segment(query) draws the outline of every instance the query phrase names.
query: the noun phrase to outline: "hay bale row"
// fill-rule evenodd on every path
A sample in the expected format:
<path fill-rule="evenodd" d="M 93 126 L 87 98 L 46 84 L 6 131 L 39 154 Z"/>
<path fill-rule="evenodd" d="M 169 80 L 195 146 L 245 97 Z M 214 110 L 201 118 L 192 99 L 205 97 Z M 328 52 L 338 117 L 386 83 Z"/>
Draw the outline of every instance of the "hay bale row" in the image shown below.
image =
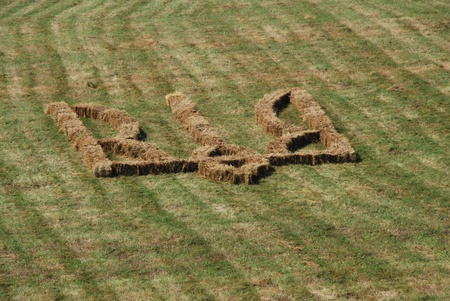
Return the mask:
<path fill-rule="evenodd" d="M 174 93 L 166 96 L 166 102 L 170 107 L 176 119 L 180 121 L 187 130 L 193 137 L 196 142 L 205 145 L 216 145 L 224 142 L 220 135 L 216 132 L 205 118 L 198 112 L 195 104 L 190 101 L 188 97 L 180 93 Z"/>
<path fill-rule="evenodd" d="M 87 129 L 78 117 L 78 116 L 67 103 L 63 102 L 48 103 L 44 111 L 48 114 L 50 114 L 57 124 L 60 129 L 69 139 L 75 148 L 81 155 L 84 161 L 94 173 L 95 176 L 100 177 L 107 177 L 112 175 L 111 162 L 104 152 L 102 148 L 91 132 Z"/>
<path fill-rule="evenodd" d="M 118 138 L 127 139 L 141 139 L 141 134 L 140 128 L 138 122 L 124 110 L 113 109 L 103 106 L 97 106 L 89 104 L 79 104 L 79 105 L 70 106 L 80 118 L 81 117 L 90 118 L 106 122 L 110 124 L 119 131 Z"/>
<path fill-rule="evenodd" d="M 255 107 L 255 113 L 257 124 L 261 126 L 265 131 L 278 137 L 287 134 L 304 131 L 304 129 L 298 126 L 291 125 L 285 122 L 278 117 L 279 112 L 286 107 L 290 102 L 291 90 L 281 90 L 266 95 L 261 99 Z"/>
<path fill-rule="evenodd" d="M 343 152 L 315 151 L 316 152 L 302 153 L 278 153 L 268 154 L 267 157 L 271 165 L 275 166 L 279 166 L 292 164 L 296 164 L 315 165 L 327 163 L 338 163 L 355 162 L 354 153 L 342 151 Z"/>
<path fill-rule="evenodd" d="M 172 161 L 176 159 L 157 147 L 156 144 L 144 142 L 132 139 L 124 139 L 108 138 L 106 139 L 100 139 L 99 142 L 105 152 L 113 153 L 117 155 L 124 156 L 130 158 L 137 159 L 145 161 L 157 161 L 161 162 L 166 161 Z"/>
<path fill-rule="evenodd" d="M 307 131 L 292 133 L 285 134 L 278 138 L 268 144 L 267 149 L 267 153 L 283 153 L 294 152 L 299 149 L 311 143 L 315 143 L 320 141 L 320 132 L 312 130 L 311 131 Z"/>
<path fill-rule="evenodd" d="M 112 174 L 115 176 L 126 176 L 139 175 L 158 174 L 171 173 L 188 172 L 192 172 L 198 170 L 198 164 L 194 162 L 191 162 L 184 160 L 173 159 L 175 160 L 163 161 L 146 161 L 124 162 L 113 162 L 111 166 L 112 170 Z"/>

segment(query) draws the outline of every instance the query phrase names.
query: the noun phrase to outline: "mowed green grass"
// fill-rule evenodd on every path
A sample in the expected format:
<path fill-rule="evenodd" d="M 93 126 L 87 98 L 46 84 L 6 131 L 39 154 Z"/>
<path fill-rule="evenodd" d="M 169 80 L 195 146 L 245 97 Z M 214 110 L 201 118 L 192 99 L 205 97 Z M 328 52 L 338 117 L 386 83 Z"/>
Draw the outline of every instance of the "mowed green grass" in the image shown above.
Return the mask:
<path fill-rule="evenodd" d="M 450 300 L 450 76 L 450 4 L 441 0 L 417 1 L 298 0 L 198 1 L 177 0 L 127 1 L 74 0 L 55 1 L 1 0 L 0 5 L 0 299 L 15 300 Z M 190 96 L 207 119 L 227 141 L 263 152 L 272 138 L 255 124 L 254 106 L 265 93 L 296 86 L 306 89 L 323 106 L 338 130 L 350 140 L 361 161 L 355 164 L 279 167 L 256 186 L 236 185 L 200 179 L 194 173 L 96 179 L 44 109 L 46 102 L 65 101 L 71 104 L 87 102 L 125 110 L 140 122 L 149 140 L 174 156 L 187 157 L 197 146 L 167 108 L 164 96 L 177 90 Z M 98 136 L 108 136 L 112 129 L 90 122 L 92 128 Z"/>

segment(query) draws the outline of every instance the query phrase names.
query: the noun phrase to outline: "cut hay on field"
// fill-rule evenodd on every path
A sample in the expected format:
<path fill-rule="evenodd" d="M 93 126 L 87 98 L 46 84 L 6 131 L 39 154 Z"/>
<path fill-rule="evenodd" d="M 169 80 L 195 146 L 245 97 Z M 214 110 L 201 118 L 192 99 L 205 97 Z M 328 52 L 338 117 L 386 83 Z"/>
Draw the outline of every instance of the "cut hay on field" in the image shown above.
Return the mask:
<path fill-rule="evenodd" d="M 268 132 L 278 137 L 277 139 L 269 144 L 267 148 L 268 157 L 271 164 L 275 165 L 294 164 L 312 164 L 354 162 L 356 161 L 356 154 L 354 150 L 347 139 L 336 131 L 331 121 L 317 102 L 305 91 L 299 88 L 294 88 L 287 90 L 281 90 L 267 95 L 255 106 L 256 122 Z M 290 104 L 294 105 L 301 113 L 305 122 L 313 129 L 307 130 L 286 123 L 278 118 L 278 112 Z M 295 151 L 311 143 L 320 142 L 328 149 L 321 151 L 317 151 L 302 153 L 295 153 Z"/>

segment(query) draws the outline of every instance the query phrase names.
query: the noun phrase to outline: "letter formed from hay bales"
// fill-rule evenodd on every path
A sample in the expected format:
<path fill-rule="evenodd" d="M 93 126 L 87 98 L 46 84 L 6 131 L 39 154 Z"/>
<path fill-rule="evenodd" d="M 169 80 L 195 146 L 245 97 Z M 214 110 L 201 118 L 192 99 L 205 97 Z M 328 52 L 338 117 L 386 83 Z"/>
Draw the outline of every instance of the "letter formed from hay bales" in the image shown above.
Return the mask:
<path fill-rule="evenodd" d="M 266 154 L 262 155 L 253 150 L 226 143 L 203 116 L 198 111 L 195 104 L 186 96 L 180 93 L 167 95 L 166 100 L 177 120 L 181 122 L 197 143 L 202 145 L 192 153 L 188 159 L 180 159 L 172 157 L 152 143 L 140 141 L 142 132 L 138 123 L 125 111 L 87 104 L 82 104 L 71 106 L 64 102 L 48 103 L 44 111 L 51 115 L 62 132 L 67 136 L 96 177 L 107 177 L 123 175 L 140 175 L 197 171 L 199 176 L 213 180 L 230 182 L 236 184 L 242 183 L 251 184 L 257 183 L 258 179 L 268 174 L 274 166 L 290 164 L 311 164 L 356 162 L 356 155 L 348 140 L 336 131 L 331 121 L 315 100 L 305 91 L 299 88 L 292 88 L 268 94 L 255 106 L 256 121 L 265 130 L 277 138 L 267 146 Z M 107 122 L 120 131 L 116 137 L 97 140 L 89 129 L 87 129 L 79 117 L 85 117 Z M 310 129 L 303 128 L 286 123 L 278 117 L 278 113 L 291 104 L 299 110 Z M 307 145 L 319 142 L 325 146 L 326 150 L 296 152 Z M 106 153 L 114 154 L 125 159 L 119 161 L 110 159 Z"/>
<path fill-rule="evenodd" d="M 308 164 L 312 165 L 328 163 L 356 162 L 356 154 L 354 150 L 347 139 L 336 131 L 331 121 L 317 102 L 306 91 L 299 88 L 291 88 L 293 89 L 280 90 L 264 96 L 255 107 L 256 122 L 267 132 L 276 136 L 276 139 L 268 145 L 266 157 L 269 159 L 271 165 L 302 164 Z M 287 124 L 278 117 L 278 112 L 290 104 L 294 105 L 299 110 L 302 115 L 304 120 L 312 129 L 309 130 Z M 326 150 L 303 152 L 294 152 L 309 144 L 319 142 L 326 147 Z"/>

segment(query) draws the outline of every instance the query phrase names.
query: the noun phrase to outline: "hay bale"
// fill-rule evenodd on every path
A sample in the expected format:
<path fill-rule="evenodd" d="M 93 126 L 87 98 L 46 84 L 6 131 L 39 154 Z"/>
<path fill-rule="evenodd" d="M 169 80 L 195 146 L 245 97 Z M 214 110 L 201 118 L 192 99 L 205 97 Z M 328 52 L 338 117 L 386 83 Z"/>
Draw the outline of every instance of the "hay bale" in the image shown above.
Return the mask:
<path fill-rule="evenodd" d="M 102 163 L 97 163 L 94 168 L 94 175 L 97 177 L 113 177 L 112 162 L 104 162 Z"/>
<path fill-rule="evenodd" d="M 265 131 L 278 137 L 287 134 L 306 130 L 298 126 L 291 125 L 285 122 L 278 117 L 279 112 L 289 105 L 291 96 L 291 90 L 281 90 L 266 95 L 259 101 L 255 107 L 255 113 L 257 124 L 261 126 Z"/>
<path fill-rule="evenodd" d="M 196 142 L 205 145 L 213 145 L 220 144 L 224 142 L 220 136 L 203 116 L 198 112 L 195 104 L 191 102 L 189 98 L 183 94 L 177 92 L 166 96 L 166 102 L 170 107 L 176 119 L 180 121 Z"/>
<path fill-rule="evenodd" d="M 119 131 L 117 138 L 126 139 L 141 139 L 141 134 L 139 123 L 131 116 L 127 112 L 123 110 L 113 109 L 103 106 L 97 106 L 90 104 L 79 104 L 71 106 L 71 107 L 76 114 L 81 117 L 90 118 L 109 123 L 110 124 Z"/>

